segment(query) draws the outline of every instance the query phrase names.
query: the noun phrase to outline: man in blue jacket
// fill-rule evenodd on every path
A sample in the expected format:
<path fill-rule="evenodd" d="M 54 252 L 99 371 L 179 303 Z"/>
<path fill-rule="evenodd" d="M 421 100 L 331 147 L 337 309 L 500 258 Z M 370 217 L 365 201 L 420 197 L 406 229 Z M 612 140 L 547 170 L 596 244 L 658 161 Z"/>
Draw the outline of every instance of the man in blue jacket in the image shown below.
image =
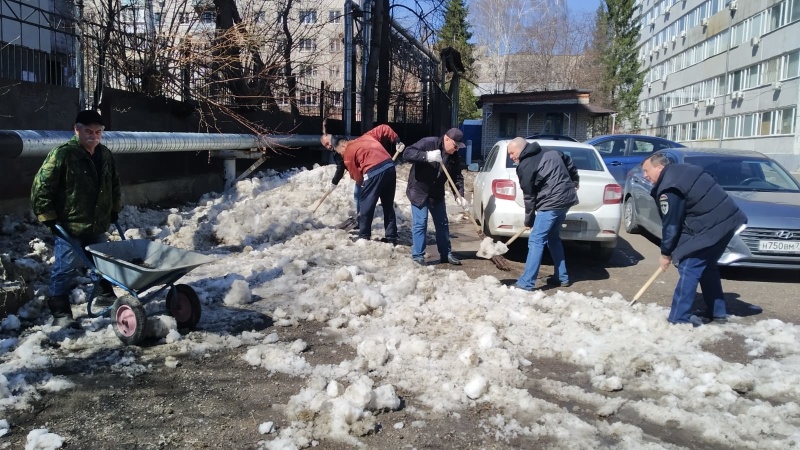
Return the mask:
<path fill-rule="evenodd" d="M 518 165 L 516 169 L 520 186 L 524 194 L 525 210 L 524 226 L 531 228 L 528 243 L 529 248 L 524 271 L 515 286 L 529 291 L 534 289 L 538 274 L 545 244 L 546 244 L 553 260 L 555 275 L 550 281 L 565 287 L 571 285 L 566 267 L 564 252 L 559 233 L 562 224 L 570 207 L 578 203 L 577 191 L 579 184 L 579 174 L 570 157 L 560 151 L 542 148 L 537 142 L 529 143 L 522 137 L 517 137 L 508 144 L 508 154 Z"/>
<path fill-rule="evenodd" d="M 646 179 L 654 184 L 651 194 L 657 204 L 662 221 L 662 232 L 660 266 L 665 271 L 671 263 L 676 263 L 679 274 L 679 280 L 675 290 L 668 320 L 672 323 L 690 323 L 694 326 L 699 326 L 705 321 L 691 312 L 699 283 L 706 306 L 706 319 L 721 323 L 727 322 L 726 306 L 717 261 L 721 257 L 734 234 L 747 223 L 747 217 L 711 175 L 698 166 L 674 163 L 663 153 L 659 152 L 652 155 L 643 162 L 643 170 Z"/>
<path fill-rule="evenodd" d="M 443 171 L 443 165 L 453 178 L 459 193 L 453 192 L 458 204 L 465 209 L 469 207 L 463 196 L 463 177 L 457 151 L 464 146 L 462 131 L 457 128 L 451 128 L 441 137 L 427 137 L 406 148 L 404 152 L 404 160 L 412 163 L 406 193 L 411 203 L 412 213 L 412 259 L 419 264 L 425 265 L 426 230 L 429 211 L 434 223 L 437 247 L 440 255 L 440 262 L 461 265 L 461 261 L 452 254 L 445 200 L 445 185 L 448 179 Z"/>

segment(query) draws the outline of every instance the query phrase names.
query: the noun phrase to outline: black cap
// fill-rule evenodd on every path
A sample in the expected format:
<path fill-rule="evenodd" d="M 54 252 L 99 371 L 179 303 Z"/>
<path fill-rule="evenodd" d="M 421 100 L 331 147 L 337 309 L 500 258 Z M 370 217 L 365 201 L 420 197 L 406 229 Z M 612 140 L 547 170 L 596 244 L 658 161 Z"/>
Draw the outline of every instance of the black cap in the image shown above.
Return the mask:
<path fill-rule="evenodd" d="M 456 128 L 451 128 L 444 134 L 451 139 L 456 143 L 459 148 L 463 148 L 467 146 L 463 142 L 463 133 L 460 129 Z"/>
<path fill-rule="evenodd" d="M 79 123 L 84 125 L 88 125 L 97 124 L 103 126 L 105 126 L 102 116 L 94 110 L 83 110 L 78 113 L 75 119 L 75 124 Z"/>

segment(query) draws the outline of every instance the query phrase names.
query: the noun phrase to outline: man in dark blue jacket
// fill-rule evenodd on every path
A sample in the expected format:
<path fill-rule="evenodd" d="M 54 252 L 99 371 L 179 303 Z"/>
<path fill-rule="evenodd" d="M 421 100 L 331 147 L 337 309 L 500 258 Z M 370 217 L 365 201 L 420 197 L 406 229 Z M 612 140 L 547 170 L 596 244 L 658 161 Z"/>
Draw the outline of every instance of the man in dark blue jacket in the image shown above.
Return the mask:
<path fill-rule="evenodd" d="M 517 137 L 508 144 L 508 154 L 518 165 L 516 169 L 520 186 L 524 194 L 525 210 L 524 226 L 531 228 L 528 243 L 529 248 L 524 271 L 515 286 L 529 291 L 534 289 L 546 243 L 553 261 L 555 273 L 552 281 L 566 287 L 571 284 L 566 268 L 564 252 L 559 233 L 561 226 L 570 207 L 578 203 L 577 190 L 579 186 L 579 174 L 570 157 L 557 150 L 543 149 L 537 142 L 529 143 L 523 138 Z"/>
<path fill-rule="evenodd" d="M 443 165 L 454 180 L 459 192 L 453 192 L 458 204 L 465 209 L 469 207 L 463 196 L 463 177 L 457 151 L 464 146 L 462 142 L 463 134 L 458 128 L 451 128 L 441 137 L 427 137 L 406 148 L 403 154 L 405 161 L 412 162 L 406 193 L 411 203 L 412 213 L 412 259 L 419 264 L 425 264 L 426 231 L 429 210 L 435 226 L 436 241 L 441 263 L 448 262 L 454 265 L 462 264 L 451 252 L 449 228 L 445 202 L 445 185 L 447 179 L 442 167 Z"/>
<path fill-rule="evenodd" d="M 643 162 L 644 176 L 654 185 L 651 194 L 658 206 L 662 222 L 662 234 L 660 264 L 662 270 L 666 270 L 671 263 L 676 263 L 680 278 L 675 290 L 668 320 L 672 323 L 690 323 L 695 327 L 705 322 L 691 311 L 699 283 L 706 306 L 706 319 L 722 323 L 727 321 L 726 307 L 717 262 L 724 252 L 731 238 L 747 221 L 746 216 L 712 176 L 698 166 L 674 163 L 664 154 L 659 152 L 654 154 Z"/>

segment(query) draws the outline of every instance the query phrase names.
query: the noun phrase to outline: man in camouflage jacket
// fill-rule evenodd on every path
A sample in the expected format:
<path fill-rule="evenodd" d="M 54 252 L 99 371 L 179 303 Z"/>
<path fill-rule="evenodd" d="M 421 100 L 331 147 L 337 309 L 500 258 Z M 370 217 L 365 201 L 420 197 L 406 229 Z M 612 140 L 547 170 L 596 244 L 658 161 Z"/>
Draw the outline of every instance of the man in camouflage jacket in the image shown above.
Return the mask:
<path fill-rule="evenodd" d="M 59 224 L 82 246 L 106 241 L 106 233 L 111 223 L 117 220 L 122 207 L 121 200 L 120 183 L 113 156 L 109 149 L 100 143 L 104 126 L 103 118 L 94 110 L 85 110 L 77 115 L 74 126 L 75 136 L 49 153 L 34 179 L 31 194 L 31 202 L 33 210 L 39 220 L 54 231 L 55 239 L 54 252 L 55 260 L 52 268 L 49 289 L 48 306 L 54 318 L 54 325 L 76 327 L 69 301 L 69 296 L 82 261 L 80 256 L 74 254 L 72 245 L 55 232 L 55 225 Z M 107 280 L 102 279 L 95 288 L 97 306 L 110 306 L 115 298 L 112 286 Z"/>

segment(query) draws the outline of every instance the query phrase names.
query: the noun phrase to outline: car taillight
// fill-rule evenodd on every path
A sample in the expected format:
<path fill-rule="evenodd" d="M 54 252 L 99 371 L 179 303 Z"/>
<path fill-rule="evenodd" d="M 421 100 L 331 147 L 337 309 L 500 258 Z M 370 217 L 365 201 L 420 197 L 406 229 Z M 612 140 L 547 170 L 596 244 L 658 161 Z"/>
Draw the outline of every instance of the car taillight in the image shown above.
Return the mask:
<path fill-rule="evenodd" d="M 617 184 L 610 184 L 605 186 L 603 198 L 603 204 L 617 204 L 621 203 L 622 199 L 622 187 Z"/>
<path fill-rule="evenodd" d="M 492 181 L 492 192 L 495 197 L 499 199 L 514 200 L 516 196 L 516 185 L 514 181 L 508 180 L 496 180 L 498 179 Z"/>

